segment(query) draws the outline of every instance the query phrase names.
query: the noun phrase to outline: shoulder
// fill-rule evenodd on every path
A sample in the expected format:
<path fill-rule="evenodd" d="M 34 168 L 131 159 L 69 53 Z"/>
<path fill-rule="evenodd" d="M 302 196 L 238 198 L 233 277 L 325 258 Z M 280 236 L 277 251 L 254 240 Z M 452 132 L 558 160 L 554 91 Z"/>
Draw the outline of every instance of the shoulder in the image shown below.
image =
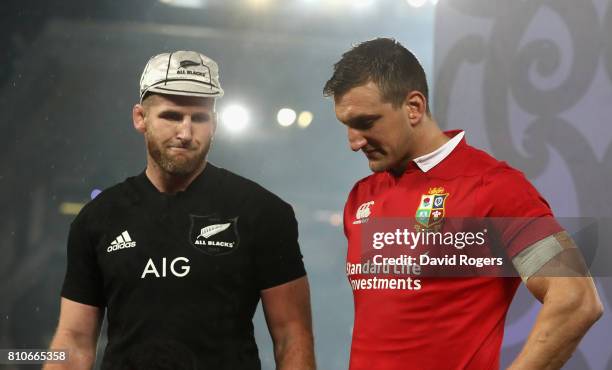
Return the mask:
<path fill-rule="evenodd" d="M 465 172 L 471 174 L 478 174 L 481 179 L 481 184 L 484 189 L 493 188 L 496 190 L 500 190 L 514 187 L 518 185 L 529 184 L 529 182 L 521 171 L 512 167 L 506 162 L 497 159 L 485 151 L 466 144 L 462 157 L 465 164 Z"/>
<path fill-rule="evenodd" d="M 135 178 L 131 176 L 122 182 L 105 189 L 93 199 L 86 203 L 73 221 L 73 223 L 82 226 L 88 224 L 99 223 L 109 217 L 113 210 L 117 208 L 129 206 L 134 200 L 133 195 L 133 189 L 130 182 Z"/>
<path fill-rule="evenodd" d="M 453 172 L 462 177 L 472 177 L 475 181 L 475 197 L 478 208 L 486 214 L 499 217 L 512 216 L 525 216 L 535 214 L 545 214 L 550 213 L 549 205 L 536 189 L 519 169 L 514 168 L 507 163 L 499 160 L 483 150 L 465 144 L 460 148 L 461 152 L 452 163 L 453 167 Z"/>
<path fill-rule="evenodd" d="M 357 181 L 352 188 L 349 194 L 349 198 L 350 197 L 358 196 L 363 193 L 368 193 L 374 190 L 379 187 L 382 183 L 386 181 L 390 175 L 385 172 L 376 172 L 378 173 L 373 173 Z"/>
<path fill-rule="evenodd" d="M 498 166 L 492 167 L 483 173 L 481 185 L 477 196 L 482 208 L 488 210 L 491 216 L 504 217 L 538 217 L 552 215 L 551 207 L 546 200 L 531 183 L 526 177 L 523 172 L 510 166 L 504 162 L 500 162 Z"/>
<path fill-rule="evenodd" d="M 374 173 L 361 179 L 356 182 L 349 193 L 344 206 L 344 210 L 345 218 L 348 214 L 352 214 L 360 207 L 369 207 L 374 203 L 373 199 L 388 186 L 387 182 L 390 181 L 390 175 L 385 172 L 380 172 L 378 173 Z"/>
<path fill-rule="evenodd" d="M 217 179 L 217 185 L 222 191 L 224 195 L 233 198 L 236 202 L 250 205 L 259 209 L 272 209 L 276 208 L 287 209 L 292 209 L 291 205 L 272 192 L 256 182 L 226 169 L 217 166 L 213 166 L 214 170 L 214 175 Z"/>
<path fill-rule="evenodd" d="M 485 151 L 466 144 L 460 149 L 462 154 L 458 156 L 461 176 L 476 176 L 482 178 L 482 185 L 489 185 L 493 184 L 504 185 L 512 185 L 516 182 L 528 182 L 523 173 L 519 170 L 512 167 L 507 163 L 499 160 Z"/>
<path fill-rule="evenodd" d="M 460 157 L 463 164 L 463 173 L 468 176 L 479 175 L 483 176 L 487 173 L 502 168 L 507 168 L 512 169 L 506 163 L 497 159 L 490 154 L 483 150 L 467 144 L 461 148 L 462 154 Z"/>
<path fill-rule="evenodd" d="M 503 189 L 509 189 L 511 188 L 515 190 L 528 184 L 530 189 L 532 186 L 526 177 L 523 172 L 511 166 L 505 162 L 500 161 L 497 165 L 487 168 L 482 174 L 482 183 L 483 187 L 491 187 Z"/>

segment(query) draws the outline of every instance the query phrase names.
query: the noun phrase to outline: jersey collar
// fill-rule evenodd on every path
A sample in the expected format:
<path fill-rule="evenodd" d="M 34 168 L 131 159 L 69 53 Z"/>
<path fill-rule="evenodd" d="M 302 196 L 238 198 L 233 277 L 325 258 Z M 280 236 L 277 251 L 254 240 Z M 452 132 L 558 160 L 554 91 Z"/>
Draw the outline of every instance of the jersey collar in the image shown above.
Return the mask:
<path fill-rule="evenodd" d="M 448 136 L 452 138 L 440 147 L 432 152 L 416 158 L 413 161 L 422 172 L 427 172 L 433 168 L 437 165 L 453 152 L 453 151 L 460 143 L 464 139 L 465 132 L 460 130 L 455 130 L 443 132 Z"/>
<path fill-rule="evenodd" d="M 136 177 L 136 181 L 140 186 L 144 190 L 150 194 L 159 195 L 172 198 L 181 195 L 195 191 L 204 189 L 205 186 L 211 181 L 210 177 L 213 176 L 213 172 L 215 172 L 216 167 L 209 162 L 208 161 L 203 170 L 191 183 L 184 191 L 180 191 L 174 194 L 168 194 L 159 192 L 158 190 L 152 183 L 146 174 L 146 169 Z"/>

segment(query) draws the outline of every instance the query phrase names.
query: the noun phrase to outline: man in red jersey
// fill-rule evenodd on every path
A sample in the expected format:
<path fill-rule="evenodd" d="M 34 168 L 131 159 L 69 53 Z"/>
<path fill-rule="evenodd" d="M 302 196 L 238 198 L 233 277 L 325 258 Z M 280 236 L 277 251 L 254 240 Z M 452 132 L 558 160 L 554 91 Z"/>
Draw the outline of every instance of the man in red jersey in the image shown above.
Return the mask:
<path fill-rule="evenodd" d="M 355 315 L 350 361 L 350 370 L 459 369 L 487 370 L 499 368 L 499 356 L 506 313 L 521 279 L 532 293 L 543 305 L 522 351 L 512 364 L 510 369 L 559 369 L 567 361 L 586 332 L 603 312 L 592 278 L 586 273 L 578 277 L 542 273 L 545 267 L 567 251 L 578 252 L 572 240 L 554 219 L 550 207 L 521 172 L 467 144 L 462 131 L 442 132 L 431 115 L 428 104 L 428 88 L 424 71 L 415 56 L 395 40 L 381 38 L 361 43 L 345 53 L 335 66 L 333 75 L 324 87 L 324 94 L 334 98 L 336 116 L 347 128 L 350 147 L 353 151 L 363 151 L 374 173 L 356 183 L 347 199 L 344 215 L 344 229 L 348 240 L 347 273 L 354 293 Z M 445 278 L 418 277 L 419 261 L 412 265 L 411 278 L 390 280 L 372 277 L 370 265 L 363 263 L 363 230 L 370 222 L 387 217 L 412 219 L 425 228 L 447 217 L 510 218 L 514 220 L 545 220 L 549 222 L 507 222 L 496 230 L 505 253 L 518 273 L 517 277 L 480 276 Z M 399 230 L 395 233 L 375 235 L 373 245 L 377 250 L 389 239 L 409 241 Z"/>

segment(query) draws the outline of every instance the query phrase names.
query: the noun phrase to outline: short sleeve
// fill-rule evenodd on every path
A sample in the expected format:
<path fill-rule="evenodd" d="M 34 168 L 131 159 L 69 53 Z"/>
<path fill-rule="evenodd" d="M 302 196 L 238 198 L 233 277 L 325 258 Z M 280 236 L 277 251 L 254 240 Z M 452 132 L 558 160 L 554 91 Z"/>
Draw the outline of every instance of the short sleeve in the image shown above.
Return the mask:
<path fill-rule="evenodd" d="M 61 293 L 62 297 L 81 303 L 100 307 L 104 306 L 103 284 L 93 245 L 91 243 L 85 224 L 83 215 L 79 214 L 71 224 L 68 240 L 67 249 L 67 265 L 65 278 Z"/>
<path fill-rule="evenodd" d="M 487 173 L 483 178 L 482 188 L 478 191 L 478 207 L 484 210 L 485 216 L 490 219 L 509 257 L 513 257 L 529 246 L 551 235 L 564 230 L 554 218 L 551 208 L 547 202 L 521 172 L 505 165 Z"/>
<path fill-rule="evenodd" d="M 256 221 L 256 241 L 257 245 L 255 254 L 257 281 L 258 288 L 262 290 L 286 283 L 306 275 L 301 253 L 298 242 L 298 227 L 292 207 L 282 201 L 278 200 L 267 204 Z"/>

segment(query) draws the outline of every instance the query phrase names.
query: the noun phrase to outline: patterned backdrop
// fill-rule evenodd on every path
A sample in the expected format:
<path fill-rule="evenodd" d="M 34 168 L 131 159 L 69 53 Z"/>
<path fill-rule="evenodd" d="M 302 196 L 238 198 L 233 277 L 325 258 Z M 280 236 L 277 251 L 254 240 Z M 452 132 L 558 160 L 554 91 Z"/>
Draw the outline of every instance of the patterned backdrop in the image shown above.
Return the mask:
<path fill-rule="evenodd" d="M 521 170 L 531 179 L 550 204 L 557 216 L 589 218 L 597 222 L 599 232 L 597 245 L 580 245 L 581 249 L 596 249 L 592 269 L 606 312 L 585 338 L 565 369 L 612 370 L 612 344 L 609 339 L 609 329 L 612 323 L 608 313 L 612 305 L 612 281 L 610 277 L 610 253 L 606 241 L 610 240 L 610 216 L 612 212 L 612 198 L 609 194 L 612 179 L 612 2 L 603 0 L 535 0 L 519 1 L 497 0 L 455 0 L 440 2 L 436 13 L 435 32 L 435 80 L 434 115 L 444 128 L 466 128 L 469 143 L 483 148 Z M 502 361 L 506 365 L 518 354 L 541 305 L 522 287 L 511 308 L 506 328 Z"/>

